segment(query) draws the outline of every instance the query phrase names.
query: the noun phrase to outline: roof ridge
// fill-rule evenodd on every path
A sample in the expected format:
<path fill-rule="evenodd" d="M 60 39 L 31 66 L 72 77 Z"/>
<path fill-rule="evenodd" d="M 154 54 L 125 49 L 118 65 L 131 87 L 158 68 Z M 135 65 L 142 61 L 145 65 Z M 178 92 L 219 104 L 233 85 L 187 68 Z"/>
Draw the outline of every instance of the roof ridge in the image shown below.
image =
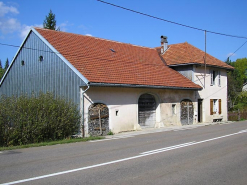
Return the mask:
<path fill-rule="evenodd" d="M 110 40 L 111 39 L 106 39 L 98 37 L 86 35 L 78 34 L 79 33 L 74 33 L 62 31 L 58 31 L 58 32 L 62 33 L 61 32 L 65 34 L 69 34 L 76 35 L 84 37 L 90 37 L 96 39 L 107 41 L 111 42 L 115 42 L 116 43 L 129 45 L 137 47 L 145 48 L 153 50 L 155 50 L 155 48 L 143 46 L 132 44 L 118 41 Z M 57 30 L 53 30 L 37 27 L 32 27 L 35 29 L 39 29 L 49 31 L 55 31 Z"/>

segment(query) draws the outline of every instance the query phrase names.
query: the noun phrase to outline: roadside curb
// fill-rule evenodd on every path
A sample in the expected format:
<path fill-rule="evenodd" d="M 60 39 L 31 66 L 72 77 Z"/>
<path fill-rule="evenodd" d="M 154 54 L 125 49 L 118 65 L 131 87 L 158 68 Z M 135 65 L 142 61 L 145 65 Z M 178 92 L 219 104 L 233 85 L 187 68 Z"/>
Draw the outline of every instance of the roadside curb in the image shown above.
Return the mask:
<path fill-rule="evenodd" d="M 192 129 L 204 126 L 217 125 L 230 124 L 234 122 L 228 121 L 226 122 L 219 122 L 203 123 L 190 125 L 178 126 L 165 127 L 159 128 L 142 128 L 142 130 L 136 130 L 123 132 L 117 133 L 113 135 L 108 135 L 104 137 L 107 139 L 109 139 L 123 137 L 130 137 L 132 136 L 145 134 L 152 133 L 161 132 L 170 131 L 174 131 L 183 130 Z"/>

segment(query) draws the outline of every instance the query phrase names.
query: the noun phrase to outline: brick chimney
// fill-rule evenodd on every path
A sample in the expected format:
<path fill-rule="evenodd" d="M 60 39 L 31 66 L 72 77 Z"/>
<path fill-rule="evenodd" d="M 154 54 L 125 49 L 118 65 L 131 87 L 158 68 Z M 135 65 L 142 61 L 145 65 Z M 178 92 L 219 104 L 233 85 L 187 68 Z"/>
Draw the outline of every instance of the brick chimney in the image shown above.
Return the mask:
<path fill-rule="evenodd" d="M 163 36 L 162 34 L 161 39 L 161 54 L 162 54 L 167 50 L 168 46 L 167 36 Z"/>

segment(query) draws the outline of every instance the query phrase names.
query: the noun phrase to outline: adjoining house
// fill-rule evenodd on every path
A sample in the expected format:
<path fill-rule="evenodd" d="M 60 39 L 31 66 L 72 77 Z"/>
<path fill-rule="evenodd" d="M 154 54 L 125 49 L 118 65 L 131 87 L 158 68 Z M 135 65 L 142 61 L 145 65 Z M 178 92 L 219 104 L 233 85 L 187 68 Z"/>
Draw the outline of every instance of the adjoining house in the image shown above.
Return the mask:
<path fill-rule="evenodd" d="M 233 70 L 234 68 L 227 64 L 208 54 L 205 55 L 205 52 L 201 50 L 186 42 L 184 43 L 170 45 L 168 49 L 161 55 L 169 67 L 179 72 L 195 83 L 203 87 L 203 90 L 196 92 L 195 98 L 197 101 L 197 118 L 198 122 L 202 122 L 225 121 L 227 120 L 227 70 Z M 206 60 L 206 66 L 205 63 L 205 58 Z"/>
<path fill-rule="evenodd" d="M 29 94 L 33 92 L 48 91 L 72 101 L 78 105 L 82 115 L 82 132 L 83 136 L 107 134 L 110 130 L 115 133 L 124 131 L 141 129 L 143 127 L 161 127 L 175 125 L 183 125 L 220 120 L 227 120 L 227 81 L 226 70 L 232 70 L 232 67 L 217 59 L 207 54 L 206 59 L 206 71 L 204 67 L 204 52 L 187 43 L 177 44 L 167 46 L 167 39 L 162 36 L 162 46 L 157 48 L 142 47 L 94 37 L 38 28 L 32 28 L 25 39 L 6 72 L 0 83 L 0 94 L 11 95 Z"/>

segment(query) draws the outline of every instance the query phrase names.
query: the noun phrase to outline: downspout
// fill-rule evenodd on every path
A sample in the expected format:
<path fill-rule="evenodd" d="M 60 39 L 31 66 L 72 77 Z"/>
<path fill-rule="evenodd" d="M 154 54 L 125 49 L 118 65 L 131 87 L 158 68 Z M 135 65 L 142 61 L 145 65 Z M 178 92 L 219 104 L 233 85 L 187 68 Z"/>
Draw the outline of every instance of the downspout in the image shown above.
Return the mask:
<path fill-rule="evenodd" d="M 82 125 L 81 123 L 82 127 L 81 130 L 82 128 L 82 137 L 85 137 L 84 120 L 84 95 L 86 91 L 90 88 L 89 84 L 85 84 L 87 85 L 87 88 L 83 91 L 82 89 L 82 97 L 81 95 L 82 101 L 82 108 L 81 106 L 82 112 Z"/>

